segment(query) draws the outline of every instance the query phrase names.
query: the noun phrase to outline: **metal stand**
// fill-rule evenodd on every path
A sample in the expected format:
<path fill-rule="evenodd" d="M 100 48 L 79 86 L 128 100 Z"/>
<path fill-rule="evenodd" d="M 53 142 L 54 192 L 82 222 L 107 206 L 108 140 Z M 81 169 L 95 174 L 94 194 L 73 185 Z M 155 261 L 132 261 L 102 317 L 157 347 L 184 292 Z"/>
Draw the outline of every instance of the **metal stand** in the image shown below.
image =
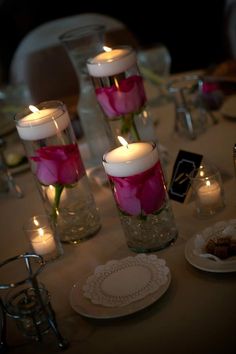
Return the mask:
<path fill-rule="evenodd" d="M 16 319 L 18 328 L 22 331 L 24 335 L 33 338 L 38 341 L 42 341 L 42 335 L 46 333 L 51 329 L 57 338 L 59 348 L 63 349 L 67 349 L 69 344 L 63 337 L 58 329 L 54 310 L 51 305 L 48 291 L 43 285 L 38 283 L 37 276 L 42 270 L 45 264 L 41 256 L 34 254 L 22 254 L 6 260 L 0 264 L 0 268 L 6 266 L 10 263 L 15 262 L 18 267 L 17 262 L 22 264 L 26 267 L 27 277 L 15 283 L 0 284 L 0 289 L 10 289 L 3 301 L 3 306 L 8 316 Z"/>

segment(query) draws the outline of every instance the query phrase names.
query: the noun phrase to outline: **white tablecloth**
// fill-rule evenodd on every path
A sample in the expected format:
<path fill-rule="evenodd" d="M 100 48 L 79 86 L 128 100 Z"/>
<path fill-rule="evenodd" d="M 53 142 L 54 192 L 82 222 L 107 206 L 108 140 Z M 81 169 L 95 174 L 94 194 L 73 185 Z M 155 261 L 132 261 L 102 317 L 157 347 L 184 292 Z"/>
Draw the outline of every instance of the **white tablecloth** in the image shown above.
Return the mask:
<path fill-rule="evenodd" d="M 188 200 L 183 204 L 172 202 L 173 209 L 180 236 L 173 245 L 156 253 L 159 257 L 164 258 L 171 272 L 171 284 L 166 293 L 151 306 L 130 316 L 111 320 L 88 319 L 76 313 L 70 306 L 69 297 L 72 286 L 83 274 L 92 273 L 97 265 L 103 264 L 112 259 L 118 259 L 134 254 L 127 248 L 110 189 L 105 187 L 93 186 L 94 194 L 102 219 L 102 228 L 96 236 L 78 245 L 64 245 L 64 256 L 48 265 L 41 274 L 40 278 L 50 292 L 52 304 L 56 312 L 59 328 L 70 343 L 67 353 L 95 354 L 146 353 L 172 354 L 176 352 L 184 354 L 220 354 L 224 353 L 231 354 L 236 353 L 236 273 L 211 273 L 196 269 L 187 262 L 184 255 L 185 244 L 195 233 L 221 220 L 236 218 L 236 185 L 233 166 L 232 149 L 236 139 L 236 121 L 226 119 L 219 115 L 219 124 L 213 126 L 209 119 L 208 130 L 194 141 L 181 139 L 174 131 L 174 104 L 170 103 L 158 108 L 152 108 L 153 116 L 157 123 L 156 127 L 159 140 L 169 151 L 168 177 L 170 175 L 177 153 L 181 149 L 202 154 L 219 168 L 222 174 L 225 192 L 225 208 L 215 216 L 205 219 L 198 219 L 194 214 L 194 202 Z M 23 188 L 25 195 L 24 199 L 16 199 L 12 194 L 0 198 L 1 234 L 0 261 L 28 250 L 28 245 L 21 226 L 31 216 L 44 211 L 30 170 L 15 177 L 18 184 Z M 9 319 L 7 324 L 8 330 L 7 338 L 10 348 L 10 353 L 57 353 L 55 336 L 52 334 L 45 335 L 42 343 L 37 343 L 22 336 L 15 326 L 15 320 Z"/>

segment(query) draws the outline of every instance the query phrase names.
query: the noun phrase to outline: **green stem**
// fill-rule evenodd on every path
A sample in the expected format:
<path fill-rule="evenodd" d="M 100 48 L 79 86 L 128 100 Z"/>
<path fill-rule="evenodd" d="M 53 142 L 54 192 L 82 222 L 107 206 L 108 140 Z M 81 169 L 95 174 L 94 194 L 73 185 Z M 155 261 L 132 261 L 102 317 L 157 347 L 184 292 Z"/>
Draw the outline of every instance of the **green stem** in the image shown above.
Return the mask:
<path fill-rule="evenodd" d="M 53 205 L 52 218 L 54 222 L 55 223 L 57 219 L 58 211 L 60 200 L 61 194 L 64 188 L 64 186 L 59 184 L 57 184 L 53 187 L 55 187 L 55 195 Z"/>
<path fill-rule="evenodd" d="M 141 141 L 141 139 L 135 124 L 134 118 L 132 113 L 126 115 L 121 117 L 121 134 L 125 134 L 130 133 L 132 138 L 134 138 L 135 141 Z"/>
<path fill-rule="evenodd" d="M 137 129 L 136 125 L 134 121 L 134 118 L 132 118 L 131 130 L 131 134 L 135 137 L 136 141 L 141 141 L 141 139 Z"/>

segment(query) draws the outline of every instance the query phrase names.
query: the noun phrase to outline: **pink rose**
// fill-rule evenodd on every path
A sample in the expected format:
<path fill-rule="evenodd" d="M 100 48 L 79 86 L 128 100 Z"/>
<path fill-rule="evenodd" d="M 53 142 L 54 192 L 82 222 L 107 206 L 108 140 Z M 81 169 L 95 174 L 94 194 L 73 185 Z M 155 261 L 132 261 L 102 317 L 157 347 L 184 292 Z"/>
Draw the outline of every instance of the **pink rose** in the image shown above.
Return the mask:
<path fill-rule="evenodd" d="M 71 145 L 66 145 L 43 147 L 36 150 L 36 156 L 30 158 L 37 163 L 36 173 L 37 177 L 42 184 L 47 185 L 53 185 L 57 184 L 64 185 L 69 185 L 74 183 L 78 181 L 85 173 L 84 168 L 77 145 L 75 144 L 69 144 Z"/>
<path fill-rule="evenodd" d="M 166 196 L 166 192 L 161 166 L 159 160 L 155 165 L 146 171 L 136 175 L 127 177 L 117 177 L 109 176 L 110 181 L 114 184 L 114 193 L 116 201 L 119 207 L 122 211 L 131 215 L 151 214 L 159 210 L 162 206 L 165 200 Z"/>
<path fill-rule="evenodd" d="M 142 79 L 139 75 L 135 75 L 120 81 L 117 86 L 113 85 L 109 87 L 100 88 L 96 89 L 96 93 L 97 99 L 102 108 L 106 115 L 110 118 L 120 116 L 125 114 L 134 112 L 138 112 L 143 105 L 144 105 L 146 101 L 146 97 Z"/>
<path fill-rule="evenodd" d="M 209 109 L 215 110 L 219 109 L 222 103 L 223 103 L 224 95 L 220 87 L 220 84 L 216 82 L 203 82 L 202 89 L 202 94 L 203 102 L 208 110 Z"/>
<path fill-rule="evenodd" d="M 202 88 L 202 92 L 205 93 L 209 93 L 219 90 L 220 88 L 219 84 L 216 82 L 203 82 Z"/>

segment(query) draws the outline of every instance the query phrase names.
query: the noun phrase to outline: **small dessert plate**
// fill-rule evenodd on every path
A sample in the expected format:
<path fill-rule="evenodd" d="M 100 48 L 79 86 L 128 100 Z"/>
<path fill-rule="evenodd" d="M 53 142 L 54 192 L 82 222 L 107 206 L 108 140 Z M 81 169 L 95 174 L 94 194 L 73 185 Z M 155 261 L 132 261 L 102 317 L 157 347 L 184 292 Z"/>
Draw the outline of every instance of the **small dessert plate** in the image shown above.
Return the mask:
<path fill-rule="evenodd" d="M 128 315 L 149 306 L 161 297 L 165 293 L 169 286 L 171 277 L 169 268 L 165 265 L 165 260 L 161 259 L 154 255 L 140 254 L 134 257 L 129 257 L 119 260 L 113 260 L 103 265 L 96 267 L 94 273 L 85 277 L 82 276 L 80 280 L 73 285 L 70 295 L 70 302 L 73 309 L 82 315 L 93 318 L 114 318 Z"/>
<path fill-rule="evenodd" d="M 236 272 L 236 256 L 229 257 L 225 259 L 218 259 L 218 257 L 210 256 L 206 253 L 205 247 L 209 239 L 213 238 L 229 236 L 236 236 L 236 219 L 232 219 L 228 221 L 222 221 L 215 224 L 211 227 L 206 228 L 201 232 L 189 239 L 186 244 L 185 249 L 185 257 L 190 264 L 197 268 L 205 271 L 214 272 Z"/>

